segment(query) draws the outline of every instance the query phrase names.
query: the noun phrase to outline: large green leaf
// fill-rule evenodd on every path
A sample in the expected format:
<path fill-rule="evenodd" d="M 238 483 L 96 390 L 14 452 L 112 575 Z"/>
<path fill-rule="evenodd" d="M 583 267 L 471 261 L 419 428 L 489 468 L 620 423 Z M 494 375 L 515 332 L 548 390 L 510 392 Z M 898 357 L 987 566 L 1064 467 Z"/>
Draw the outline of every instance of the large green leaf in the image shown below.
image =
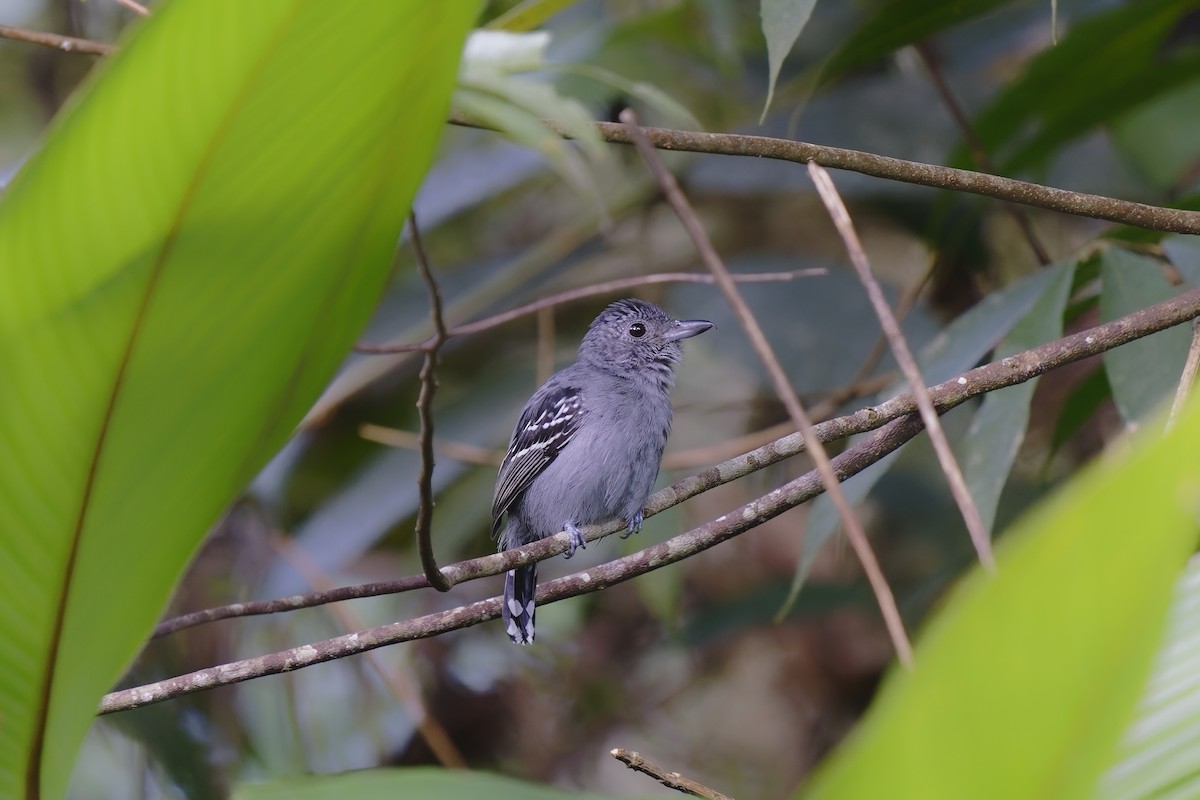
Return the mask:
<path fill-rule="evenodd" d="M 1200 463 L 1194 456 L 1200 441 L 1200 405 L 1194 404 L 1169 436 L 1151 438 L 1089 469 L 1019 523 L 997 550 L 998 569 L 993 575 L 976 569 L 920 635 L 913 671 L 893 673 L 857 734 L 814 780 L 805 798 L 1011 798 L 1060 800 L 1090 796 L 1111 759 L 1143 685 L 1159 643 L 1175 580 L 1196 543 L 1196 513 L 1200 507 Z"/>
<path fill-rule="evenodd" d="M 760 12 L 762 29 L 767 46 L 769 66 L 768 91 L 762 114 L 764 118 L 770 106 L 783 62 L 806 25 L 816 4 L 816 0 L 760 0 Z"/>
<path fill-rule="evenodd" d="M 175 0 L 158 8 L 89 84 L 59 121 L 45 146 L 12 182 L 0 210 L 0 642 L 0 797 L 61 796 L 100 695 L 112 686 L 147 634 L 188 558 L 225 505 L 288 435 L 349 347 L 377 300 L 412 195 L 429 162 L 448 103 L 462 42 L 477 4 L 253 2 Z"/>
<path fill-rule="evenodd" d="M 245 784 L 235 791 L 234 800 L 321 800 L 351 797 L 361 800 L 394 800 L 398 798 L 437 798 L 441 800 L 477 800 L 485 797 L 489 800 L 604 800 L 605 796 L 551 788 L 483 772 L 457 771 L 434 768 L 364 770 L 337 775 L 308 777 L 261 784 Z M 647 785 L 653 785 L 652 780 L 647 778 Z"/>

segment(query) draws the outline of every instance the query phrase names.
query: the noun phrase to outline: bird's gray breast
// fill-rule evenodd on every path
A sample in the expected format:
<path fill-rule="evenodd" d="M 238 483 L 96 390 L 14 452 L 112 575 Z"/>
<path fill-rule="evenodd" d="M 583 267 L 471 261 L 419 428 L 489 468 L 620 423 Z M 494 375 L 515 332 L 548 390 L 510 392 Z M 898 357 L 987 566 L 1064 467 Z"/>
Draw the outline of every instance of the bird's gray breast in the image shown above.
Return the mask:
<path fill-rule="evenodd" d="M 518 512 L 533 534 L 543 536 L 554 534 L 568 521 L 578 525 L 596 524 L 616 518 L 628 521 L 641 510 L 654 486 L 671 423 L 671 409 L 668 395 L 660 391 L 652 391 L 632 383 L 619 382 L 591 387 L 582 394 L 586 420 L 570 443 L 535 481 L 523 498 Z"/>

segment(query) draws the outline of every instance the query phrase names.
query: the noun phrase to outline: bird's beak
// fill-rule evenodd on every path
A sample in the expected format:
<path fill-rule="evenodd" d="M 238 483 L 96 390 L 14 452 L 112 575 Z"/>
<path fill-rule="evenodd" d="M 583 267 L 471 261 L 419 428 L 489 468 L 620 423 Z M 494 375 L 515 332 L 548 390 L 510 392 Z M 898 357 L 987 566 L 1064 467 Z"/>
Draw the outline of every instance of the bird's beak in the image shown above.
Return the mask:
<path fill-rule="evenodd" d="M 667 333 L 665 338 L 669 341 L 678 341 L 684 339 L 693 337 L 703 333 L 714 327 L 714 323 L 706 320 L 684 320 L 678 322 L 675 328 Z"/>

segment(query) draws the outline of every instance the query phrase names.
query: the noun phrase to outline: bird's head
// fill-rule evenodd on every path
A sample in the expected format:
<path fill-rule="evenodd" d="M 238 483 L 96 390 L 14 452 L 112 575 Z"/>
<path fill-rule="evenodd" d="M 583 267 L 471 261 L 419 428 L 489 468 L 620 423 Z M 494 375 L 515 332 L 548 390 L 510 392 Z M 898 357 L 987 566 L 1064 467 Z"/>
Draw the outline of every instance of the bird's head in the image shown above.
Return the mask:
<path fill-rule="evenodd" d="M 579 361 L 610 369 L 637 370 L 664 366 L 669 368 L 680 360 L 682 353 L 679 341 L 701 334 L 713 327 L 713 323 L 705 320 L 676 320 L 655 304 L 635 299 L 623 299 L 610 304 L 591 324 L 580 347 Z"/>

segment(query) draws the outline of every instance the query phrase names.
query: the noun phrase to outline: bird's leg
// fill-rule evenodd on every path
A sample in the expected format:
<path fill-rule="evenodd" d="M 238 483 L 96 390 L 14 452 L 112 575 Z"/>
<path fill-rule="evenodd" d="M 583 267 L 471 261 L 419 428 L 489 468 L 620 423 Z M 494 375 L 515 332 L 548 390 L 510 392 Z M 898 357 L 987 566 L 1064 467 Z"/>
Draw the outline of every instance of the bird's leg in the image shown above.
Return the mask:
<path fill-rule="evenodd" d="M 634 534 L 639 533 L 642 527 L 644 519 L 644 515 L 642 511 L 639 511 L 634 517 L 627 522 L 627 532 L 621 535 L 621 539 L 625 539 Z"/>
<path fill-rule="evenodd" d="M 586 544 L 583 535 L 577 526 L 572 521 L 567 521 L 564 525 L 564 530 L 570 534 L 570 543 L 568 549 L 563 556 L 568 559 L 572 557 L 578 548 L 586 549 Z"/>

